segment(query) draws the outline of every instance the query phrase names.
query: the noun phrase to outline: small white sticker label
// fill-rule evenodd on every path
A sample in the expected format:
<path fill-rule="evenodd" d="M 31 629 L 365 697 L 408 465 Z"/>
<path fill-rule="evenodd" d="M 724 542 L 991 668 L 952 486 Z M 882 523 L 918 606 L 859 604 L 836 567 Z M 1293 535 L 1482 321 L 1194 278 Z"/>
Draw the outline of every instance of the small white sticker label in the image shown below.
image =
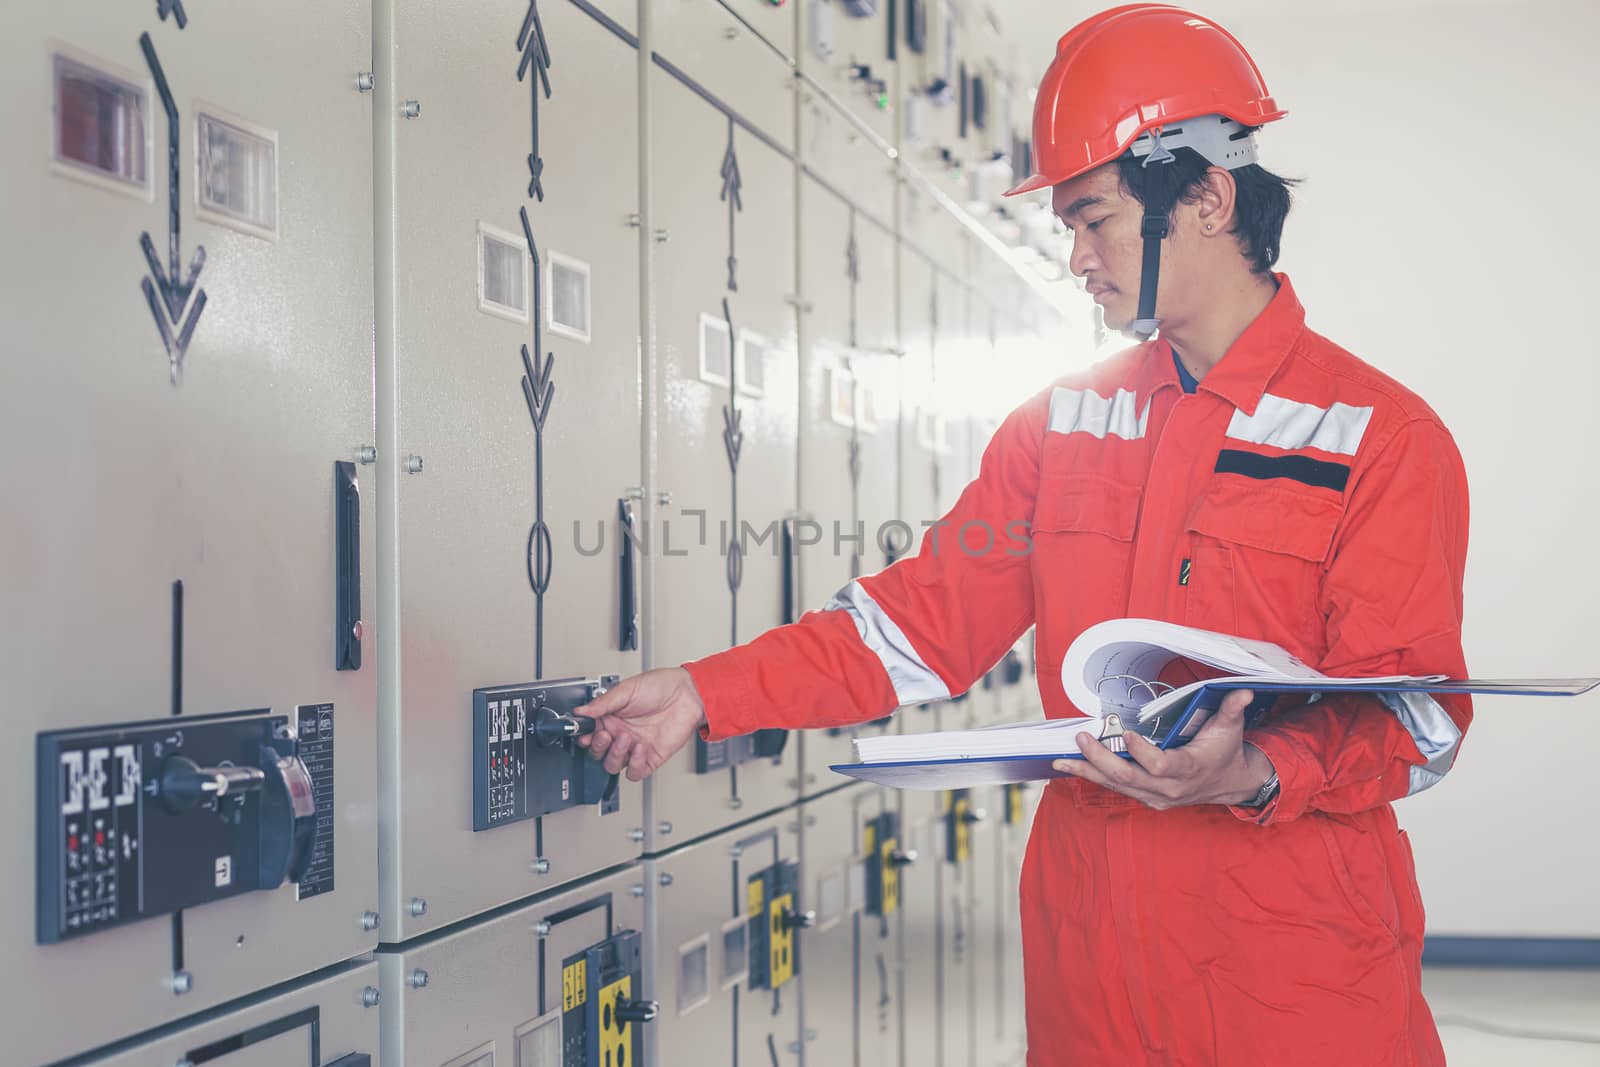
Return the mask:
<path fill-rule="evenodd" d="M 570 780 L 564 778 L 562 782 L 561 796 L 563 801 L 566 801 L 570 799 Z"/>
<path fill-rule="evenodd" d="M 222 888 L 231 885 L 232 879 L 232 865 L 230 856 L 217 857 L 215 864 L 215 887 Z"/>

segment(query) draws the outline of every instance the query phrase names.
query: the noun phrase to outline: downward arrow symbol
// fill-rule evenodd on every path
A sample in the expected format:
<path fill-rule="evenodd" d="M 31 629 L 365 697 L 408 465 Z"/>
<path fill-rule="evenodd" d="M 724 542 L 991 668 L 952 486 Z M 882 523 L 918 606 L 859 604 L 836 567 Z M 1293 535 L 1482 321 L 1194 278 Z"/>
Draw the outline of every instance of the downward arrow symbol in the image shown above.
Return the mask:
<path fill-rule="evenodd" d="M 143 278 L 141 285 L 169 358 L 169 372 L 172 385 L 180 384 L 185 354 L 206 303 L 206 293 L 196 285 L 205 261 L 204 246 L 197 246 L 186 276 L 181 273 L 181 238 L 179 148 L 180 124 L 178 109 L 148 33 L 143 33 L 138 40 L 165 109 L 168 131 L 169 207 L 168 264 L 164 270 L 153 240 L 148 232 L 141 233 L 140 244 L 152 277 Z M 168 9 L 176 13 L 180 29 L 186 20 L 179 3 L 162 10 L 163 19 Z"/>

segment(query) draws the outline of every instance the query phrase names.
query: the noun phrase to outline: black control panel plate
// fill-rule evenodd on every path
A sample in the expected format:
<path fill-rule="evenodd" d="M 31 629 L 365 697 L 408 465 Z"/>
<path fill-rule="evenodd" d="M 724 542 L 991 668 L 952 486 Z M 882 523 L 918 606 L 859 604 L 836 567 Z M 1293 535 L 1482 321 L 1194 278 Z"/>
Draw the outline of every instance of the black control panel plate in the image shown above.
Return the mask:
<path fill-rule="evenodd" d="M 180 811 L 171 811 L 161 796 L 163 774 L 176 758 L 204 767 L 260 767 L 271 754 L 286 755 L 294 751 L 286 716 L 266 716 L 259 710 L 46 732 L 37 735 L 37 941 L 50 943 L 260 889 L 262 880 L 261 794 L 246 791 Z"/>
<path fill-rule="evenodd" d="M 598 804 L 603 815 L 618 810 L 619 801 L 616 777 L 606 773 L 603 766 L 570 738 L 543 743 L 538 735 L 538 725 L 555 717 L 569 717 L 578 708 L 592 700 L 597 687 L 608 687 L 618 682 L 618 676 L 610 675 L 591 680 L 578 678 L 476 689 L 473 693 L 471 726 L 472 734 L 473 830 L 480 831 L 585 805 Z"/>

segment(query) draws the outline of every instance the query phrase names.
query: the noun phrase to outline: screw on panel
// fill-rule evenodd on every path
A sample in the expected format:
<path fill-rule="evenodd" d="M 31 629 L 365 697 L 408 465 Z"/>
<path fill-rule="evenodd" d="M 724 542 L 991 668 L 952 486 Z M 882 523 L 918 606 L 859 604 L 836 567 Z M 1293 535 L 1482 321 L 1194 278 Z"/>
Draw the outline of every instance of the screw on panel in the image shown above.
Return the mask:
<path fill-rule="evenodd" d="M 739 38 L 740 34 L 738 27 L 734 26 L 724 27 L 723 34 L 724 39 L 731 41 Z"/>
<path fill-rule="evenodd" d="M 807 1028 L 804 1033 L 804 1039 L 808 1042 L 813 1042 L 817 1040 L 818 1036 L 818 1032 L 813 1029 Z"/>
<path fill-rule="evenodd" d="M 646 836 L 643 828 L 635 828 L 629 831 L 629 839 L 636 843 L 643 842 Z"/>
<path fill-rule="evenodd" d="M 420 989 L 427 986 L 429 979 L 428 972 L 420 968 L 415 968 L 408 977 L 408 984 L 413 988 Z"/>
<path fill-rule="evenodd" d="M 427 910 L 427 903 L 425 899 L 420 897 L 412 897 L 409 907 L 410 913 L 413 917 L 420 917 L 426 914 Z"/>
<path fill-rule="evenodd" d="M 551 932 L 552 928 L 550 923 L 546 921 L 541 921 L 533 925 L 532 929 L 536 936 L 542 939 L 548 937 Z"/>
<path fill-rule="evenodd" d="M 670 231 L 666 229 L 656 229 L 654 233 L 654 238 L 657 243 L 664 244 L 670 242 Z"/>
<path fill-rule="evenodd" d="M 355 86 L 358 91 L 363 93 L 373 91 L 375 84 L 373 74 L 369 71 L 361 71 L 356 73 Z"/>
<path fill-rule="evenodd" d="M 380 917 L 379 912 L 368 910 L 362 913 L 361 918 L 361 928 L 365 931 L 369 931 L 377 929 L 380 923 Z"/>
<path fill-rule="evenodd" d="M 800 1054 L 801 1050 L 801 1044 L 798 1042 L 790 1042 L 787 1047 L 789 1052 L 796 1055 Z"/>
<path fill-rule="evenodd" d="M 537 875 L 544 875 L 549 873 L 551 869 L 551 862 L 546 858 L 539 858 L 530 864 L 530 870 Z"/>
<path fill-rule="evenodd" d="M 362 992 L 361 1001 L 363 1006 L 369 1008 L 374 1007 L 379 1005 L 381 997 L 380 990 L 376 987 L 368 985 L 363 988 Z"/>
<path fill-rule="evenodd" d="M 628 487 L 625 492 L 626 498 L 632 500 L 642 500 L 644 495 L 643 487 Z"/>
<path fill-rule="evenodd" d="M 189 972 L 180 970 L 172 974 L 168 981 L 169 987 L 174 995 L 183 995 L 188 993 L 192 990 L 193 984 L 192 976 Z"/>
<path fill-rule="evenodd" d="M 638 897 L 642 897 L 645 895 L 646 889 L 645 885 L 641 883 L 630 887 L 629 891 L 632 896 Z"/>
<path fill-rule="evenodd" d="M 660 885 L 664 887 L 670 887 L 673 883 L 673 877 L 669 872 L 662 872 L 659 876 L 658 880 Z"/>
<path fill-rule="evenodd" d="M 657 495 L 657 504 L 660 506 L 666 506 L 671 504 L 672 500 L 672 495 L 671 490 L 660 490 Z"/>
<path fill-rule="evenodd" d="M 663 821 L 658 824 L 658 833 L 662 835 L 670 835 L 673 831 L 673 824 L 669 821 Z"/>
<path fill-rule="evenodd" d="M 642 215 L 636 212 L 627 214 L 625 221 L 625 225 L 629 228 L 640 228 L 642 224 Z"/>
<path fill-rule="evenodd" d="M 423 459 L 420 455 L 412 454 L 407 456 L 404 467 L 407 473 L 416 474 L 423 472 Z"/>
<path fill-rule="evenodd" d="M 407 119 L 414 119 L 420 116 L 421 108 L 420 102 L 416 100 L 407 100 L 403 102 L 401 109 L 402 116 Z"/>
<path fill-rule="evenodd" d="M 744 803 L 742 798 L 735 796 L 729 798 L 728 803 L 729 808 L 735 810 L 743 809 Z"/>
<path fill-rule="evenodd" d="M 370 465 L 376 462 L 378 454 L 376 447 L 369 445 L 363 445 L 358 448 L 356 454 L 357 461 L 361 464 L 366 465 Z"/>
<path fill-rule="evenodd" d="M 736 844 L 728 847 L 728 854 L 733 858 L 739 858 L 742 854 L 743 850 L 742 846 Z"/>

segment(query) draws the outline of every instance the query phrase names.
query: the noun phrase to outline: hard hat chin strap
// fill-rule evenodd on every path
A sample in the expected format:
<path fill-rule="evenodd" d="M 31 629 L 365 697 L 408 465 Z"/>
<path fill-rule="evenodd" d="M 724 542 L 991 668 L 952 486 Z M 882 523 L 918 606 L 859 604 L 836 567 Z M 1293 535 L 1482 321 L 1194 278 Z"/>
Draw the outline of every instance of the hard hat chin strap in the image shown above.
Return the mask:
<path fill-rule="evenodd" d="M 1170 228 L 1169 206 L 1159 203 L 1151 188 L 1154 183 L 1147 182 L 1143 197 L 1145 210 L 1141 226 L 1143 246 L 1141 283 L 1136 316 L 1130 330 L 1141 343 L 1154 335 L 1159 326 L 1159 320 L 1155 317 L 1162 241 L 1168 237 Z M 1161 130 L 1157 128 L 1149 132 L 1149 150 L 1142 160 L 1141 171 L 1147 169 L 1152 163 L 1169 164 L 1176 158 L 1161 145 Z"/>

